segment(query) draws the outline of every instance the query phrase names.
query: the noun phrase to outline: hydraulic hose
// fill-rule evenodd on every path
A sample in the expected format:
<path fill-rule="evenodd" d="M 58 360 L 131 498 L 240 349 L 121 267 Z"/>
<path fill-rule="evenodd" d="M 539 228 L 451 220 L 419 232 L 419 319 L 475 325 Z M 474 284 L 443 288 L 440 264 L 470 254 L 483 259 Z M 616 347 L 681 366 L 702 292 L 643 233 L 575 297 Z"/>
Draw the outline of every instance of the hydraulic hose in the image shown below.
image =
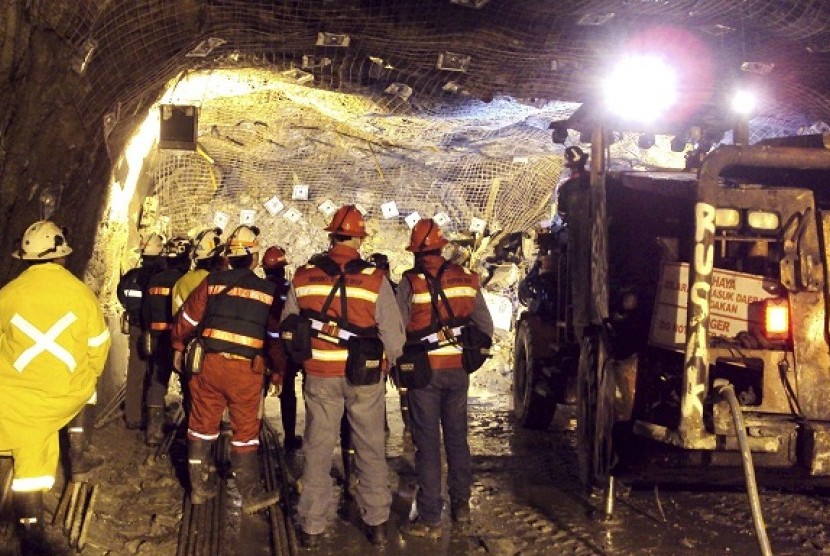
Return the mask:
<path fill-rule="evenodd" d="M 732 384 L 724 379 L 717 379 L 714 384 L 715 388 L 728 402 L 741 453 L 742 464 L 746 480 L 747 492 L 750 504 L 754 527 L 759 544 L 760 551 L 763 556 L 773 556 L 762 512 L 755 476 L 754 467 L 748 443 L 742 412 Z"/>

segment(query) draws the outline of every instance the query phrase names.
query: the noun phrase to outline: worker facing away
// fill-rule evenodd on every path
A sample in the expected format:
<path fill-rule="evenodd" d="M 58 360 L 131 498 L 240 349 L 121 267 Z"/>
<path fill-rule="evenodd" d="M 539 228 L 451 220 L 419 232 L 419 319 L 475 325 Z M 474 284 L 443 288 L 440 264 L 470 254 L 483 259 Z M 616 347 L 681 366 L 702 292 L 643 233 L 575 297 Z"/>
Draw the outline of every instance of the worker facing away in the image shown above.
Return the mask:
<path fill-rule="evenodd" d="M 414 253 L 415 266 L 404 273 L 397 292 L 397 299 L 406 327 L 408 344 L 394 376 L 400 385 L 407 386 L 412 434 L 416 449 L 415 465 L 418 477 L 418 489 L 416 497 L 417 519 L 405 528 L 404 532 L 416 536 L 435 538 L 441 534 L 442 496 L 441 438 L 446 452 L 451 516 L 453 521 L 466 522 L 471 519 L 469 502 L 472 479 L 470 451 L 467 436 L 467 393 L 469 385 L 469 374 L 479 367 L 488 353 L 493 333 L 493 322 L 480 289 L 479 277 L 465 268 L 446 260 L 440 252 L 447 243 L 439 227 L 432 219 L 423 219 L 413 227 L 408 250 Z M 411 348 L 420 348 L 427 357 L 420 359 L 408 359 Z M 414 369 L 405 368 L 407 360 Z M 418 373 L 423 376 L 403 376 Z"/>
<path fill-rule="evenodd" d="M 376 545 L 384 545 L 391 500 L 385 456 L 384 422 L 384 356 L 393 363 L 401 351 L 404 340 L 403 324 L 391 287 L 382 270 L 361 259 L 358 250 L 367 234 L 362 214 L 351 204 L 338 209 L 327 229 L 332 244 L 326 253 L 316 255 L 305 265 L 297 269 L 287 299 L 280 330 L 290 356 L 303 364 L 306 374 L 304 385 L 306 423 L 303 450 L 305 458 L 302 480 L 303 487 L 298 507 L 302 543 L 307 547 L 314 547 L 327 526 L 333 502 L 330 468 L 344 410 L 351 426 L 357 473 L 356 499 L 369 541 Z"/>
<path fill-rule="evenodd" d="M 97 380 L 104 368 L 110 344 L 110 335 L 97 298 L 88 286 L 65 269 L 65 258 L 72 253 L 64 231 L 51 221 L 38 221 L 27 228 L 13 257 L 23 260 L 28 266 L 21 274 L 0 290 L 0 390 L 4 393 L 0 417 L 0 452 L 11 453 L 14 461 L 12 488 L 15 507 L 24 542 L 24 552 L 36 553 L 42 541 L 43 493 L 53 487 L 59 459 L 58 431 L 72 420 L 94 395 Z"/>
<path fill-rule="evenodd" d="M 253 271 L 259 263 L 259 230 L 255 227 L 242 225 L 232 232 L 228 239 L 225 254 L 231 269 L 211 274 L 199 284 L 183 305 L 173 329 L 174 368 L 187 373 L 192 406 L 188 419 L 188 458 L 191 487 L 191 503 L 198 505 L 215 496 L 219 489 L 212 449 L 219 435 L 222 415 L 227 407 L 233 434 L 231 444 L 231 462 L 244 513 L 253 513 L 278 502 L 279 492 L 265 492 L 261 486 L 258 456 L 260 423 L 259 412 L 266 366 L 264 352 L 269 313 L 274 299 L 274 284 L 256 276 Z M 274 383 L 279 384 L 281 377 L 273 374 Z M 188 348 L 187 363 L 183 354 L 186 344 Z M 203 358 L 193 351 L 204 351 Z"/>

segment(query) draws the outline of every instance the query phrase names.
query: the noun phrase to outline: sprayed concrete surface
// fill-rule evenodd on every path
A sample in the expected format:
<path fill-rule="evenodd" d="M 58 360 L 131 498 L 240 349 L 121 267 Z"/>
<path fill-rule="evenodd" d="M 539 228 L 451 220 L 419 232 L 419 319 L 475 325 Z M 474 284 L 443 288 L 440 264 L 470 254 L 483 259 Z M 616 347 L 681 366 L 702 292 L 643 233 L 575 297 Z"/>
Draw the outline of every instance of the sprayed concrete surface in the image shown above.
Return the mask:
<path fill-rule="evenodd" d="M 390 542 L 384 551 L 371 546 L 362 534 L 357 509 L 342 502 L 315 555 L 403 554 L 407 555 L 495 554 L 499 555 L 600 554 L 758 554 L 746 496 L 741 489 L 668 488 L 664 483 L 633 488 L 624 481 L 620 486 L 613 520 L 602 519 L 603 496 L 586 493 L 577 480 L 573 410 L 561 408 L 551 429 L 546 432 L 515 430 L 506 398 L 470 399 L 470 435 L 474 474 L 471 525 L 457 526 L 446 515 L 440 540 L 411 539 L 398 532 L 411 510 L 415 481 L 412 452 L 404 447 L 397 395 L 391 388 L 387 397 L 390 432 L 387 445 L 390 467 L 390 484 L 395 493 L 389 529 Z M 84 555 L 137 554 L 175 555 L 182 500 L 181 473 L 182 447 L 174 446 L 170 458 L 154 459 L 138 433 L 126 430 L 116 421 L 96 433 L 97 450 L 110 464 L 98 470 L 96 479 L 102 487 Z M 761 500 L 775 554 L 830 554 L 830 497 L 822 490 L 779 491 L 761 488 Z M 239 516 L 230 511 L 227 525 L 228 554 L 269 554 L 265 521 L 258 517 L 240 523 Z M 279 429 L 278 400 L 268 399 L 266 415 Z M 340 461 L 336 454 L 332 471 L 338 496 L 342 493 Z M 300 453 L 289 456 L 290 464 L 299 477 L 302 463 Z M 46 503 L 50 509 L 56 508 L 59 483 Z M 55 528 L 49 531 L 57 544 L 62 541 L 61 533 Z"/>

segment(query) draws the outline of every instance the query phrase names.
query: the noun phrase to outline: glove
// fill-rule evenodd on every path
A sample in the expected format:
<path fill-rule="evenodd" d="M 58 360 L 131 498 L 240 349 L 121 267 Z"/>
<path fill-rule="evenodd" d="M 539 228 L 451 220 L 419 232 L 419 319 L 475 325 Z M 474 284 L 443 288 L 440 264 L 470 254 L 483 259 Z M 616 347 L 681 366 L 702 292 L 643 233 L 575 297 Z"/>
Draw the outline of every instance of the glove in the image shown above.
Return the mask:
<path fill-rule="evenodd" d="M 279 396 L 282 391 L 283 375 L 279 372 L 273 372 L 270 376 L 270 385 L 268 391 L 269 395 Z"/>
<path fill-rule="evenodd" d="M 178 350 L 174 350 L 173 357 L 173 366 L 174 370 L 178 373 L 182 373 L 183 363 L 183 352 Z"/>

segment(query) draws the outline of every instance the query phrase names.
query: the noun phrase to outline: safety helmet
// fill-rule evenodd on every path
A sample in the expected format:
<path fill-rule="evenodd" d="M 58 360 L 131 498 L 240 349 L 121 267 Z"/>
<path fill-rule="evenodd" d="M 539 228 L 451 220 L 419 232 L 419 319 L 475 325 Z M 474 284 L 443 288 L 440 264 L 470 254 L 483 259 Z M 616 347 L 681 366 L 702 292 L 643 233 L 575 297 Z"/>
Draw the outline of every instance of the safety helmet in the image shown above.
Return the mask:
<path fill-rule="evenodd" d="M 368 258 L 369 262 L 378 268 L 385 270 L 389 270 L 390 266 L 388 256 L 382 253 L 372 253 Z"/>
<path fill-rule="evenodd" d="M 364 238 L 368 235 L 366 231 L 364 218 L 360 211 L 353 205 L 344 205 L 335 213 L 330 223 L 324 230 L 336 234 L 351 237 Z"/>
<path fill-rule="evenodd" d="M 145 242 L 142 238 L 139 248 L 142 256 L 159 256 L 163 254 L 165 241 L 163 236 L 157 233 L 152 233 Z"/>
<path fill-rule="evenodd" d="M 66 230 L 59 227 L 50 220 L 41 220 L 30 225 L 23 234 L 19 249 L 12 253 L 12 257 L 24 260 L 48 260 L 63 257 L 70 254 L 72 250 L 66 240 Z"/>
<path fill-rule="evenodd" d="M 229 257 L 245 256 L 249 254 L 258 253 L 260 249 L 260 245 L 257 238 L 260 232 L 259 228 L 255 226 L 241 225 L 230 234 L 228 239 L 225 251 L 225 255 Z"/>
<path fill-rule="evenodd" d="M 189 255 L 190 245 L 190 241 L 185 237 L 174 237 L 165 244 L 164 255 L 169 258 L 177 258 Z"/>
<path fill-rule="evenodd" d="M 284 250 L 278 246 L 269 246 L 263 254 L 262 265 L 263 269 L 268 270 L 284 267 L 287 263 L 286 254 Z"/>
<path fill-rule="evenodd" d="M 211 258 L 217 254 L 218 248 L 221 244 L 221 228 L 209 228 L 200 232 L 193 241 L 191 255 L 196 260 L 202 260 Z"/>
<path fill-rule="evenodd" d="M 410 245 L 405 249 L 414 253 L 430 251 L 440 249 L 446 245 L 448 241 L 443 235 L 439 226 L 433 219 L 422 219 L 417 222 L 412 230 L 410 240 Z"/>

